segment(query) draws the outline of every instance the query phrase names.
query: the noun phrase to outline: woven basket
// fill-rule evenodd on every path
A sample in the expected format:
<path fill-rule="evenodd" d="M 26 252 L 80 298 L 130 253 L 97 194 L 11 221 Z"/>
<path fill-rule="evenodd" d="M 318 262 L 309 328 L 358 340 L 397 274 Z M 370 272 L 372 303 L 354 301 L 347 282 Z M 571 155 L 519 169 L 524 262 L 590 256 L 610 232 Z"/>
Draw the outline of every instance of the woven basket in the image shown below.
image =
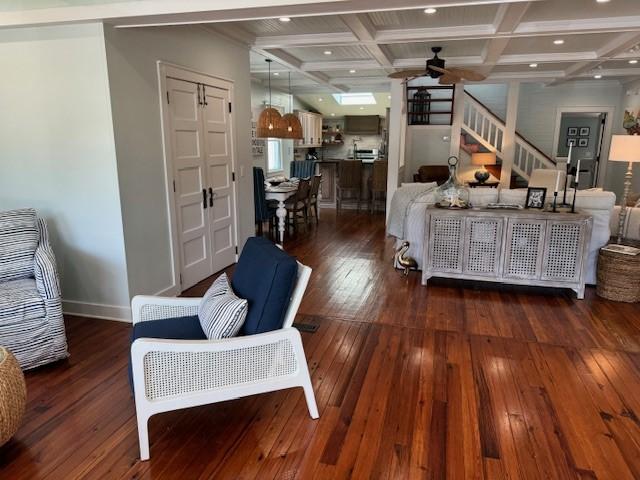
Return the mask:
<path fill-rule="evenodd" d="M 632 256 L 619 253 L 611 252 L 604 250 L 600 250 L 598 259 L 597 276 L 597 294 L 602 297 L 610 300 L 633 303 L 640 301 L 640 255 Z"/>
<path fill-rule="evenodd" d="M 24 413 L 26 402 L 26 386 L 23 373 L 16 359 L 9 351 L 4 348 L 0 347 L 0 446 L 4 445 L 16 432 L 20 425 Z"/>

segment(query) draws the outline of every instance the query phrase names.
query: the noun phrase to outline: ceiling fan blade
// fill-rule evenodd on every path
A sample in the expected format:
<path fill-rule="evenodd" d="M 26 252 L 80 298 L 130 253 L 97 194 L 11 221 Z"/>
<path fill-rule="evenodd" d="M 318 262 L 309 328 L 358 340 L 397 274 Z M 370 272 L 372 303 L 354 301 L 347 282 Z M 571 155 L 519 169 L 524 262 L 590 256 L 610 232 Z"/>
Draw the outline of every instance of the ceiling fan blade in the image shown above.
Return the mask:
<path fill-rule="evenodd" d="M 482 74 L 472 70 L 461 68 L 450 68 L 447 73 L 472 81 L 482 81 L 486 79 L 486 76 L 482 75 Z"/>
<path fill-rule="evenodd" d="M 424 75 L 427 73 L 424 69 L 416 70 L 418 69 L 414 70 L 405 70 L 397 72 L 391 73 L 393 74 L 388 75 L 388 78 L 392 78 L 396 79 L 401 78 L 415 77 Z"/>
<path fill-rule="evenodd" d="M 459 77 L 452 75 L 446 74 L 439 77 L 439 83 L 445 85 L 450 85 L 460 83 L 462 79 Z"/>

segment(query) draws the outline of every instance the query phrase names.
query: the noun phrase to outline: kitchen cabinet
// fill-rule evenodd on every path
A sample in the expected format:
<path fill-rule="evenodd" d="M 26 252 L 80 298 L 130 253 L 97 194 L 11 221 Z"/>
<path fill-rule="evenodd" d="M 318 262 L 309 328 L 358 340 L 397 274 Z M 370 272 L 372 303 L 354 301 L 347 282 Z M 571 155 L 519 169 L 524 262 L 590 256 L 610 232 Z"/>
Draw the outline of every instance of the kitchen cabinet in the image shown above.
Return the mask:
<path fill-rule="evenodd" d="M 297 141 L 296 146 L 299 147 L 318 147 L 322 146 L 322 116 L 319 114 L 303 111 L 297 111 L 295 112 L 299 119 L 302 126 L 303 135 L 303 139 Z"/>

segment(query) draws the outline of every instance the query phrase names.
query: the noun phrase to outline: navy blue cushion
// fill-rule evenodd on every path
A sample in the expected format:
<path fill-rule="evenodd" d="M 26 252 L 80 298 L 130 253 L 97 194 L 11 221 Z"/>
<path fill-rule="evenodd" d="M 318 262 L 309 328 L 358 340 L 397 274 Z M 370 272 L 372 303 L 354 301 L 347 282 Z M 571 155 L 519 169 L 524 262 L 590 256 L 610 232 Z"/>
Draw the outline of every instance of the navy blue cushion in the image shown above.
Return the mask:
<path fill-rule="evenodd" d="M 264 237 L 252 237 L 247 240 L 233 274 L 232 281 L 232 287 L 235 294 L 241 298 L 248 300 L 248 313 L 242 331 L 243 335 L 251 335 L 281 329 L 297 276 L 297 261 Z"/>
<path fill-rule="evenodd" d="M 134 325 L 131 336 L 131 343 L 140 338 L 174 339 L 179 340 L 206 340 L 207 336 L 202 329 L 199 318 L 196 314 L 195 316 L 189 316 L 156 320 L 141 322 Z M 130 355 L 129 362 L 129 380 L 133 391 L 131 359 Z"/>

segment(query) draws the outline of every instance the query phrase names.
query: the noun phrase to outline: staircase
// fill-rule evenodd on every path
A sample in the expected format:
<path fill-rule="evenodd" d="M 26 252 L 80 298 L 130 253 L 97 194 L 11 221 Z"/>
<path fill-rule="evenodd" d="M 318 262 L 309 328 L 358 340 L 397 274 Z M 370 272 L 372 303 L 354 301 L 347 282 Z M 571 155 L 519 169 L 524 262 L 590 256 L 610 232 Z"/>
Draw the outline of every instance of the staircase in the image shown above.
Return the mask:
<path fill-rule="evenodd" d="M 465 91 L 464 100 L 464 107 L 461 127 L 463 131 L 489 151 L 495 151 L 498 158 L 505 161 L 505 139 L 506 127 L 504 121 L 469 93 Z M 531 173 L 534 169 L 556 169 L 556 163 L 519 133 L 515 131 L 515 143 L 512 173 L 516 174 L 525 180 L 529 180 Z"/>

